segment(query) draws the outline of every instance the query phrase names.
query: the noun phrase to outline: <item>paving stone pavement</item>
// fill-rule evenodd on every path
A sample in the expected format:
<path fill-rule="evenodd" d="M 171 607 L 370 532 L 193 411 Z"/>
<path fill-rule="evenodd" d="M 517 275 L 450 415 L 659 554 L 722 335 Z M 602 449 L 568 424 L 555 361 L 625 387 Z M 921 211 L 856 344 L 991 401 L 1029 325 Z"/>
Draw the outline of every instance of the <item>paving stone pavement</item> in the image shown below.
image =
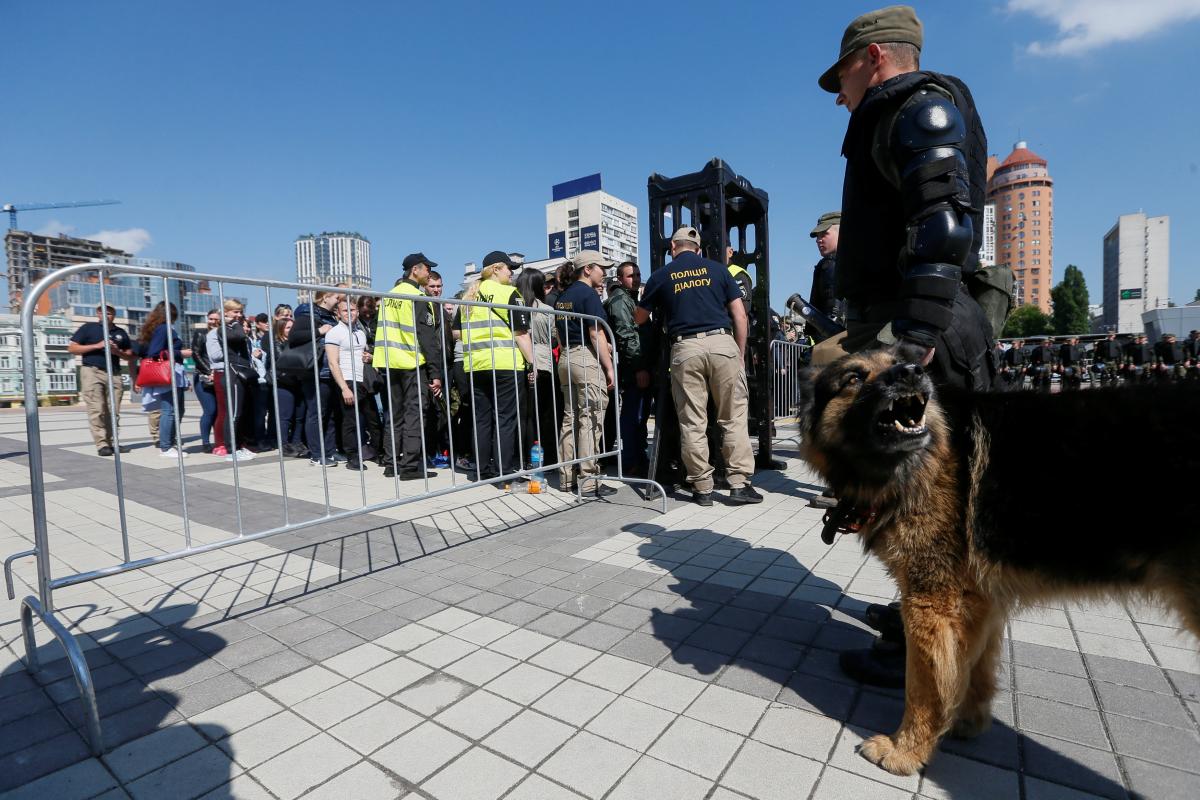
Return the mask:
<path fill-rule="evenodd" d="M 862 609 L 896 594 L 881 565 L 845 539 L 828 548 L 819 541 L 819 513 L 805 506 L 815 487 L 802 465 L 789 457 L 787 469 L 755 477 L 766 498 L 761 506 L 700 508 L 673 500 L 666 515 L 625 488 L 611 500 L 579 502 L 562 495 L 505 495 L 487 486 L 343 519 L 59 591 L 55 601 L 85 648 L 97 690 L 108 752 L 93 759 L 81 737 L 79 701 L 59 649 L 38 629 L 45 670 L 34 679 L 23 668 L 15 602 L 0 601 L 0 796 L 25 798 L 507 798 L 515 800 L 663 798 L 1026 798 L 1200 798 L 1200 665 L 1195 642 L 1158 608 L 1111 603 L 1027 609 L 1009 624 L 992 727 L 973 742 L 946 741 L 923 775 L 897 779 L 862 760 L 854 749 L 866 736 L 893 730 L 902 713 L 902 693 L 859 687 L 838 672 L 837 652 L 870 642 Z M 381 477 L 286 463 L 287 504 L 278 462 L 262 456 L 240 470 L 235 492 L 231 465 L 196 453 L 187 462 L 188 525 L 182 519 L 178 466 L 148 451 L 141 417 L 129 410 L 123 426 L 135 448 L 125 463 L 128 526 L 134 555 L 175 550 L 185 539 L 213 542 L 239 532 L 256 532 L 292 522 L 386 501 L 398 487 Z M 110 461 L 94 456 L 80 411 L 43 413 L 55 575 L 120 561 L 120 522 Z M 31 528 L 22 415 L 0 413 L 0 556 L 29 547 Z M 33 564 L 24 558 L 15 565 L 19 593 L 32 592 Z"/>

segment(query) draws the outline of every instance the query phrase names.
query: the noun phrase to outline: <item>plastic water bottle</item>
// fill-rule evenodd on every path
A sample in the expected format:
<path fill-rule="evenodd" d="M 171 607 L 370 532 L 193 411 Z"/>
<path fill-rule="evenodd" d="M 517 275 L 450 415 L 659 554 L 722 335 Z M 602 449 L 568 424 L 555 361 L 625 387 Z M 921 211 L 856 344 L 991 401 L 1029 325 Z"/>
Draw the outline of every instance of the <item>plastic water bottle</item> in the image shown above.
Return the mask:
<path fill-rule="evenodd" d="M 541 493 L 545 478 L 542 468 L 544 460 L 544 451 L 539 441 L 535 441 L 530 452 L 530 464 L 533 471 L 528 483 L 528 493 L 533 494 L 537 494 Z"/>

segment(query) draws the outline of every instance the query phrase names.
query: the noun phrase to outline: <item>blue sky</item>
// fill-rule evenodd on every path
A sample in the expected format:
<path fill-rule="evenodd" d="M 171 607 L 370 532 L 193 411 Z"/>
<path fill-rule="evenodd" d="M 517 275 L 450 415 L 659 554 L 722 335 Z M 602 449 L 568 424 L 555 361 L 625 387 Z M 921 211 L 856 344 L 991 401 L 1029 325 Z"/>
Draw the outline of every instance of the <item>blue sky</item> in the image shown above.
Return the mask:
<path fill-rule="evenodd" d="M 390 285 L 405 254 L 420 249 L 439 262 L 452 285 L 462 265 L 498 248 L 543 257 L 546 252 L 544 209 L 553 183 L 601 171 L 605 189 L 637 205 L 646 226 L 646 177 L 692 172 L 717 155 L 770 194 L 774 301 L 808 289 L 817 252 L 807 234 L 817 216 L 839 203 L 844 162 L 838 154 L 848 115 L 815 85 L 817 75 L 834 60 L 845 23 L 877 4 L 857 2 L 527 3 L 247 2 L 43 2 L 3 4 L 7 75 L 0 124 L 0 203 L 117 197 L 119 206 L 26 214 L 20 227 L 85 235 L 101 232 L 149 257 L 180 260 L 212 272 L 291 279 L 295 235 L 324 230 L 358 230 L 371 240 L 376 287 Z M 927 31 L 922 66 L 962 76 L 973 89 L 994 151 L 1003 159 L 1019 136 L 1048 161 L 1056 182 L 1055 281 L 1069 262 L 1083 268 L 1094 303 L 1101 293 L 1101 239 L 1121 212 L 1171 215 L 1171 296 L 1187 303 L 1200 287 L 1200 158 L 1195 145 L 1200 115 L 1195 99 L 1200 0 L 995 0 L 987 2 L 927 2 L 916 5 Z"/>

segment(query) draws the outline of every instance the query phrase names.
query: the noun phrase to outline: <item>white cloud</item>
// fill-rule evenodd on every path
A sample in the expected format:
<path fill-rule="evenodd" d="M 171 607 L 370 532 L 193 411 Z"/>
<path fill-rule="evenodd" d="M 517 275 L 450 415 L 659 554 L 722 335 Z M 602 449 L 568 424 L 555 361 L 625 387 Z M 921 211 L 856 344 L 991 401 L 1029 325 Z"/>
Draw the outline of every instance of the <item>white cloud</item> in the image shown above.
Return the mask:
<path fill-rule="evenodd" d="M 75 226 L 64 223 L 56 219 L 52 219 L 32 232 L 36 235 L 43 236 L 47 236 L 70 235 L 76 230 Z"/>
<path fill-rule="evenodd" d="M 1132 41 L 1149 36 L 1173 25 L 1200 18 L 1200 0 L 1140 0 L 1134 3 L 1127 0 L 1008 0 L 1007 11 L 1014 13 L 1029 13 L 1056 24 L 1059 36 L 1051 41 L 1030 43 L 1027 49 L 1032 55 L 1075 56 L 1114 43 Z"/>
<path fill-rule="evenodd" d="M 145 228 L 130 228 L 119 230 L 104 230 L 82 237 L 91 240 L 100 241 L 106 245 L 126 252 L 134 256 L 152 242 L 151 234 Z"/>

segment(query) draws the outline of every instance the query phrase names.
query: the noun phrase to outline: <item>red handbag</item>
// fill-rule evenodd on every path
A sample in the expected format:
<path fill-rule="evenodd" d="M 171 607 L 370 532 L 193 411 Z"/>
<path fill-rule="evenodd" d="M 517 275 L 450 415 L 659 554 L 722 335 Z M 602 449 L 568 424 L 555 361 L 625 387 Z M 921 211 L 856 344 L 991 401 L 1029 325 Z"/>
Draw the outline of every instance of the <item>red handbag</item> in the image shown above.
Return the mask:
<path fill-rule="evenodd" d="M 161 352 L 159 358 L 147 358 L 140 361 L 135 385 L 136 389 L 168 387 L 172 385 L 171 365 L 165 350 Z"/>

